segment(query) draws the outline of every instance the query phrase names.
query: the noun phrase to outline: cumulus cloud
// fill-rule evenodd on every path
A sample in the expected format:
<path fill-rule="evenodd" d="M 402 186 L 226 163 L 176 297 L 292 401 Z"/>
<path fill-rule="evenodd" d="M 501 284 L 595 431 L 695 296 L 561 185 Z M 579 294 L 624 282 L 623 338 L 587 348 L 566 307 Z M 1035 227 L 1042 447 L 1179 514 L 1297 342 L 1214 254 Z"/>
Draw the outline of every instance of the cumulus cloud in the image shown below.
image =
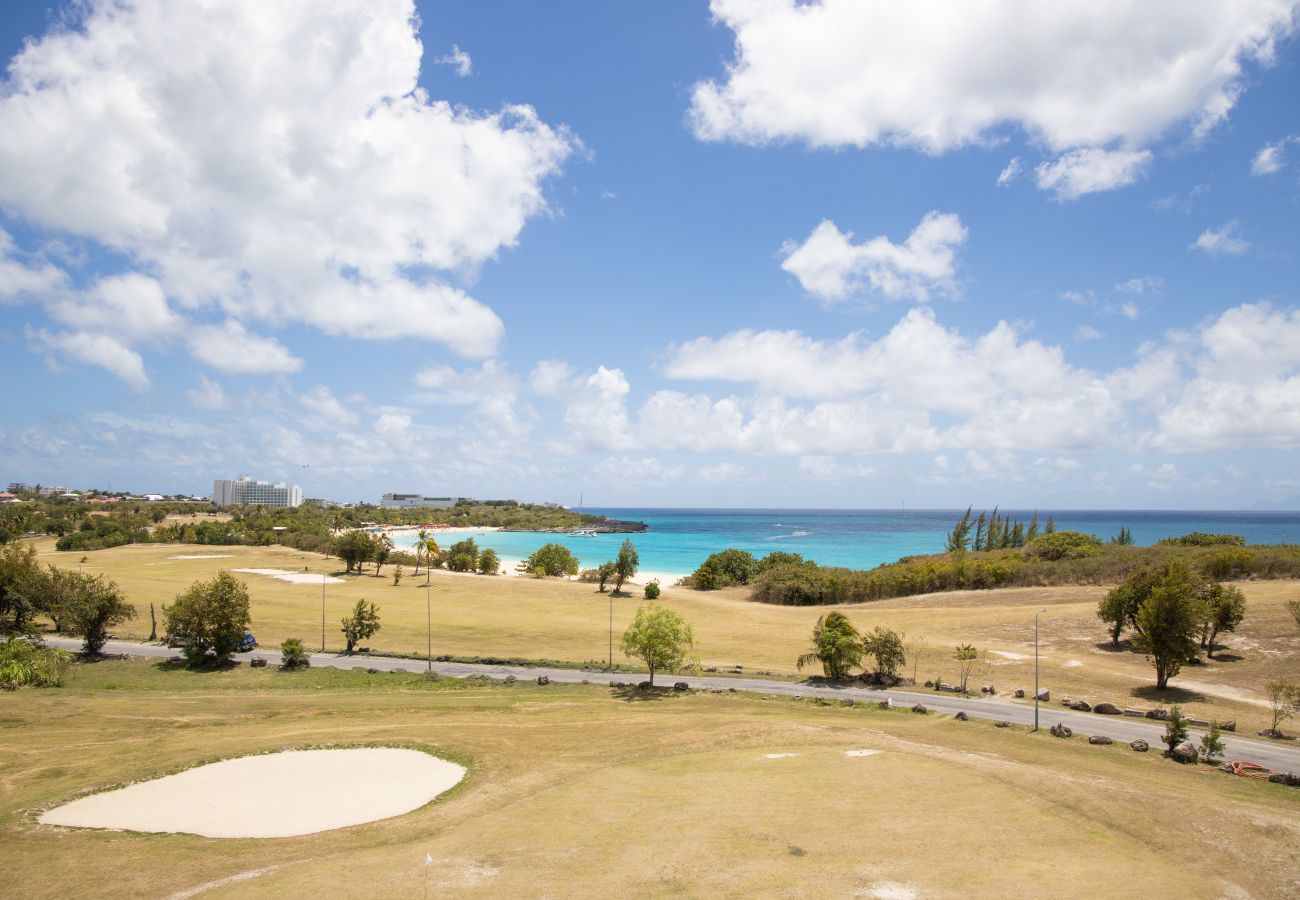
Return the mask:
<path fill-rule="evenodd" d="M 182 319 L 170 308 L 162 287 L 154 278 L 138 273 L 127 273 L 100 279 L 89 290 L 73 295 L 65 295 L 48 304 L 47 309 L 52 317 L 71 327 L 108 334 L 128 342 L 155 339 L 173 334 L 182 326 Z"/>
<path fill-rule="evenodd" d="M 324 9 L 312 0 L 194 4 L 149 0 L 88 0 L 73 23 L 31 41 L 11 60 L 0 106 L 0 200 L 13 214 L 40 228 L 82 236 L 110 249 L 154 276 L 180 312 L 209 307 L 244 322 L 304 322 L 330 334 L 376 339 L 407 337 L 437 340 L 468 356 L 490 356 L 504 329 L 493 311 L 446 281 L 447 274 L 470 271 L 516 243 L 526 220 L 547 210 L 542 185 L 569 157 L 577 140 L 520 104 L 480 113 L 431 98 L 418 85 L 422 50 L 411 0 L 336 0 Z"/>
<path fill-rule="evenodd" d="M 190 330 L 188 335 L 190 351 L 195 358 L 215 369 L 232 374 L 245 374 L 292 373 L 302 369 L 302 360 L 296 357 L 276 339 L 251 333 L 238 321 L 231 319 L 220 325 L 209 325 Z"/>
<path fill-rule="evenodd" d="M 66 288 L 67 276 L 61 269 L 46 262 L 29 263 L 18 257 L 11 235 L 6 231 L 0 228 L 0 303 L 44 298 L 49 295 L 60 293 Z"/>
<path fill-rule="evenodd" d="M 489 360 L 477 367 L 458 370 L 446 365 L 426 368 L 417 373 L 415 381 L 424 391 L 418 398 L 433 403 L 474 407 L 478 422 L 499 432 L 521 435 L 530 428 L 526 419 L 533 411 L 519 403 L 517 380 L 506 365 L 495 360 Z"/>
<path fill-rule="evenodd" d="M 782 268 L 796 277 L 805 291 L 827 302 L 842 301 L 855 294 L 869 292 L 891 299 L 909 299 L 925 303 L 935 294 L 952 294 L 956 292 L 956 250 L 966 241 L 967 231 L 956 214 L 933 212 L 927 214 L 902 244 L 895 244 L 884 234 L 854 245 L 851 232 L 843 232 L 831 221 L 824 219 L 801 245 L 789 243 L 783 248 Z"/>
<path fill-rule="evenodd" d="M 621 449 L 631 446 L 633 442 L 626 403 L 631 388 L 623 370 L 601 366 L 584 379 L 577 379 L 570 389 L 563 417 L 568 440 L 585 449 Z"/>
<path fill-rule="evenodd" d="M 530 387 L 537 393 L 544 396 L 557 396 L 561 394 L 574 375 L 572 367 L 566 362 L 559 360 L 542 360 L 536 364 L 529 377 Z"/>
<path fill-rule="evenodd" d="M 1295 0 L 1246 0 L 1231 4 L 1192 4 L 1168 0 L 1133 5 L 1112 0 L 1090 4 L 950 3 L 939 0 L 894 4 L 836 0 L 712 0 L 714 20 L 734 32 L 734 56 L 723 76 L 694 85 L 688 120 L 699 139 L 756 144 L 797 139 L 817 148 L 900 144 L 936 154 L 966 145 L 992 143 L 1017 127 L 1054 154 L 1088 148 L 1103 157 L 1062 157 L 1038 177 L 1065 198 L 1130 182 L 1145 162 L 1142 148 L 1178 126 L 1200 136 L 1227 117 L 1243 88 L 1243 63 L 1271 63 L 1276 42 L 1294 29 Z"/>
<path fill-rule="evenodd" d="M 150 387 L 150 381 L 146 373 L 141 355 L 112 336 L 80 332 L 51 333 L 41 330 L 30 333 L 36 346 L 46 353 L 101 368 L 120 378 L 134 390 L 143 391 Z"/>
<path fill-rule="evenodd" d="M 1264 176 L 1274 174 L 1281 170 L 1286 164 L 1285 155 L 1286 146 L 1290 143 L 1300 142 L 1300 135 L 1290 135 L 1280 140 L 1264 145 L 1252 159 L 1251 172 L 1252 176 Z"/>
<path fill-rule="evenodd" d="M 1149 151 L 1130 151 L 1084 148 L 1064 154 L 1052 161 L 1039 164 L 1035 170 L 1036 183 L 1040 189 L 1053 191 L 1060 200 L 1072 200 L 1089 193 L 1111 190 L 1134 183 L 1150 162 L 1152 155 Z"/>
<path fill-rule="evenodd" d="M 1201 251 L 1213 256 L 1230 255 L 1241 255 L 1247 252 L 1250 246 L 1249 242 L 1240 236 L 1238 222 L 1231 221 L 1217 229 L 1207 229 L 1200 234 L 1196 241 L 1189 245 L 1188 249 Z"/>
<path fill-rule="evenodd" d="M 473 65 L 471 56 L 457 45 L 453 44 L 450 52 L 435 59 L 434 63 L 454 66 L 457 77 L 463 78 L 473 74 Z"/>
<path fill-rule="evenodd" d="M 622 457 L 618 458 L 611 457 L 602 460 L 592 467 L 592 474 L 600 481 L 620 485 L 629 484 L 657 485 L 669 481 L 680 479 L 684 473 L 684 466 L 677 464 L 667 464 L 653 457 L 637 458 Z"/>

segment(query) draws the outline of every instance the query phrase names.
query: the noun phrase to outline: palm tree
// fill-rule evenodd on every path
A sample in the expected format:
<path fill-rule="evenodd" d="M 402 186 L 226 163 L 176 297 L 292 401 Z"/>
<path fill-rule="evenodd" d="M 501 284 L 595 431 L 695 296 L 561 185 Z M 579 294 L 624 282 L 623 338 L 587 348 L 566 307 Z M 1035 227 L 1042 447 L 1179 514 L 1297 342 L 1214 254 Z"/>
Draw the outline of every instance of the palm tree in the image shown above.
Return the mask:
<path fill-rule="evenodd" d="M 426 556 L 426 586 L 429 582 L 431 577 L 432 563 L 435 554 L 439 553 L 440 549 L 435 539 L 431 536 L 427 536 L 423 540 Z"/>
<path fill-rule="evenodd" d="M 844 678 L 853 667 L 859 664 L 863 652 L 859 633 L 842 613 L 831 612 L 818 619 L 813 631 L 813 651 L 798 657 L 797 666 L 800 670 L 806 666 L 819 662 L 828 678 L 835 680 Z"/>
<path fill-rule="evenodd" d="M 414 575 L 418 577 L 418 571 L 421 557 L 428 534 L 426 530 L 420 529 L 417 533 L 417 541 L 415 545 L 416 556 L 417 560 Z"/>

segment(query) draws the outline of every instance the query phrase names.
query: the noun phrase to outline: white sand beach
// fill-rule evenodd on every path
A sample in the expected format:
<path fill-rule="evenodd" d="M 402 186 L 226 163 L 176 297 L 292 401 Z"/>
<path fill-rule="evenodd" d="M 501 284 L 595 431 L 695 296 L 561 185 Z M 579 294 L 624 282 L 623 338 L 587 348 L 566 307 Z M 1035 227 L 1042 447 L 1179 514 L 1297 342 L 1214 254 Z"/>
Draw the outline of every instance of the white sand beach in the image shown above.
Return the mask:
<path fill-rule="evenodd" d="M 44 813 L 39 817 L 41 824 L 164 833 L 186 833 L 218 838 L 269 838 L 295 836 L 336 829 L 396 816 L 419 808 L 460 782 L 466 772 L 464 767 L 415 750 L 392 748 L 358 748 L 283 752 L 243 757 L 196 767 L 177 774 L 82 798 Z"/>

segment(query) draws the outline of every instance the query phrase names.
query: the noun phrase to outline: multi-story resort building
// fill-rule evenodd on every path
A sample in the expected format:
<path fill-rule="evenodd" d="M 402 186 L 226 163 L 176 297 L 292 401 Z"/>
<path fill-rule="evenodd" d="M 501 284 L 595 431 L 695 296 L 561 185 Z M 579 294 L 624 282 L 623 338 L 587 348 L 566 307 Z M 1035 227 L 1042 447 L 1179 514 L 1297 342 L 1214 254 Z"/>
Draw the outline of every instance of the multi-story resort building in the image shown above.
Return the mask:
<path fill-rule="evenodd" d="M 455 497 L 430 497 L 419 494 L 391 493 L 385 493 L 379 504 L 381 508 L 390 509 L 419 508 L 447 509 L 455 506 L 459 499 Z"/>
<path fill-rule="evenodd" d="M 299 485 L 289 485 L 284 482 L 271 483 L 266 481 L 254 480 L 242 474 L 233 480 L 215 480 L 211 500 L 213 504 L 220 506 L 260 505 L 282 507 L 298 507 L 302 502 L 302 491 Z"/>

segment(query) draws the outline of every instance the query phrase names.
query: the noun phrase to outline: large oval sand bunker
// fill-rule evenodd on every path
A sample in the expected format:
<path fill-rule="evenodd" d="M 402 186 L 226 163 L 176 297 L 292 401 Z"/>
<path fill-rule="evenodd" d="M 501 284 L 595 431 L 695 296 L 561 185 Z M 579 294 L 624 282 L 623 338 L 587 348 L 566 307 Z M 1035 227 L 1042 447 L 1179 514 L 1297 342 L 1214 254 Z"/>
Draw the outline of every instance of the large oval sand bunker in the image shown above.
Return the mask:
<path fill-rule="evenodd" d="M 168 833 L 177 832 L 224 838 L 263 838 L 295 836 L 346 827 L 403 814 L 419 808 L 458 783 L 465 775 L 464 767 L 415 750 L 391 748 L 358 748 L 282 752 L 237 758 L 196 767 L 177 774 L 82 798 L 44 813 L 38 821 L 45 824 Z"/>

